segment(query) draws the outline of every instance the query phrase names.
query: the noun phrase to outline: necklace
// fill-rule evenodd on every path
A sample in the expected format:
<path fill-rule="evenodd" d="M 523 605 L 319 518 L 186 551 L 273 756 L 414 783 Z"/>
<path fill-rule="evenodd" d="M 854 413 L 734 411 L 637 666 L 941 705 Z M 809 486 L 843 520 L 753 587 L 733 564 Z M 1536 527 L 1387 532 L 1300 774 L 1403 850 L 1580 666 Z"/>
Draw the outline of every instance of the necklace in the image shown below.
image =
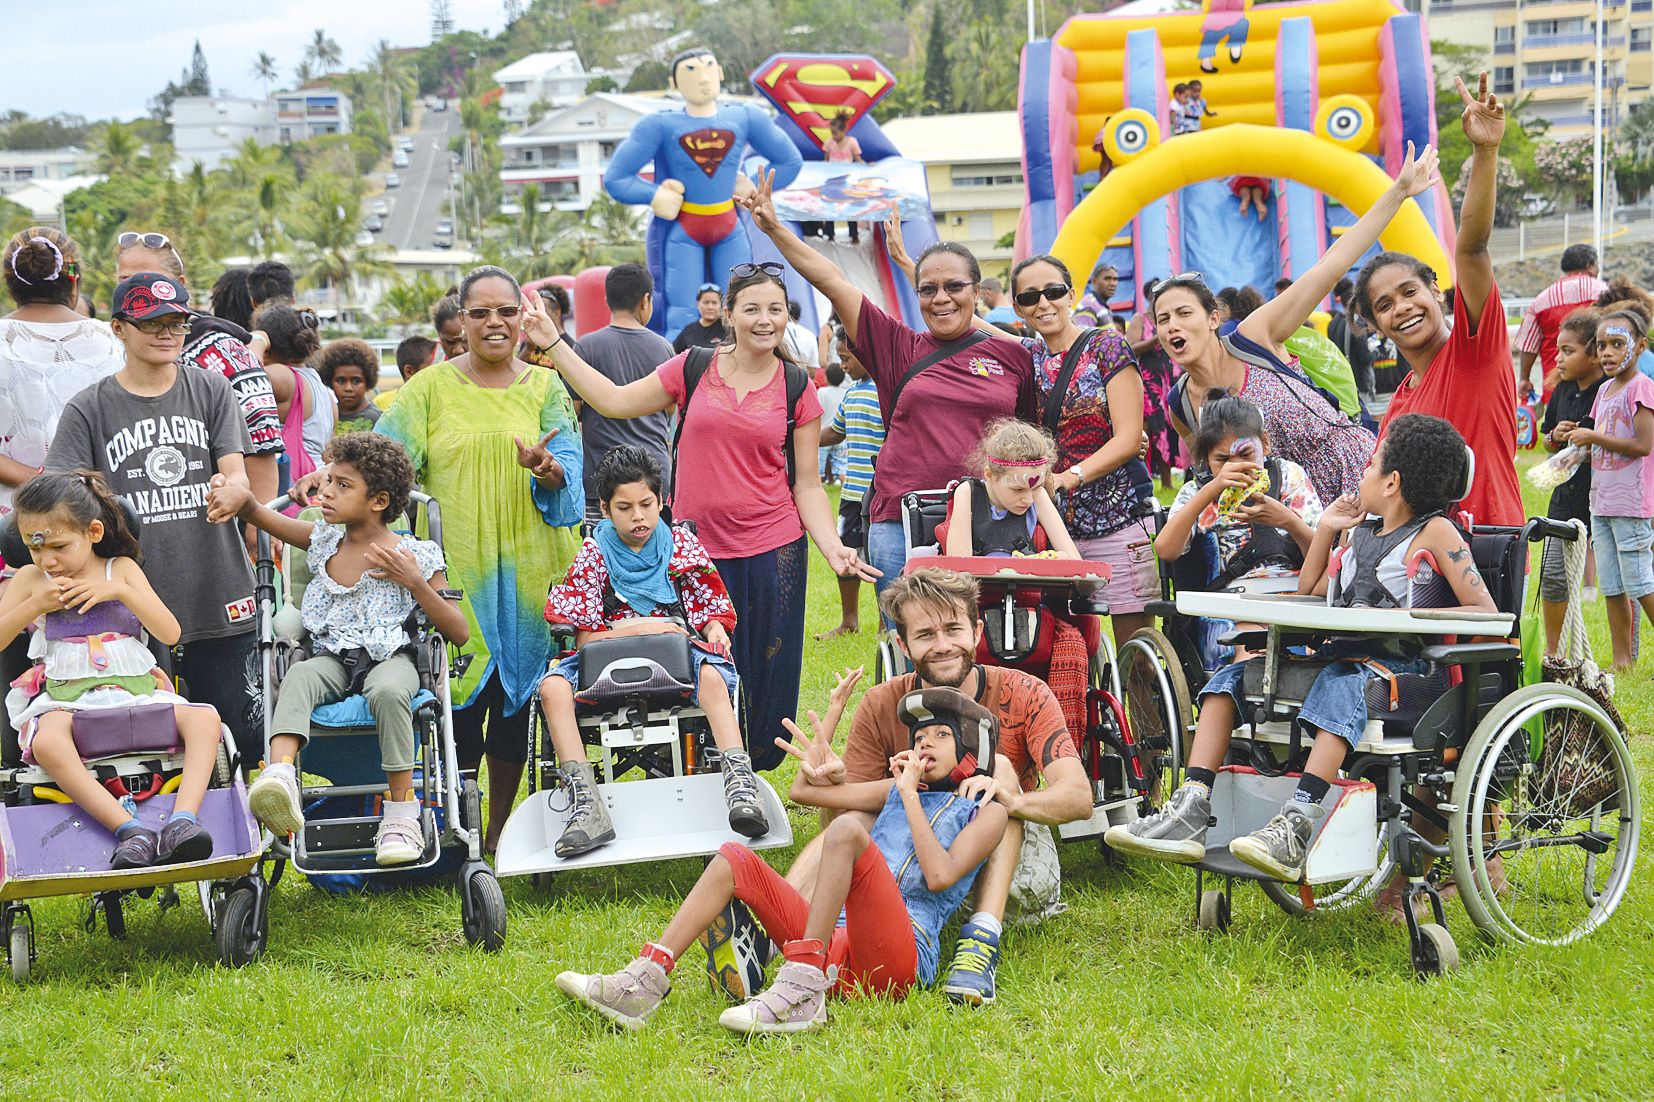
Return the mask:
<path fill-rule="evenodd" d="M 503 385 L 492 384 L 484 380 L 480 374 L 468 361 L 463 370 L 479 387 L 486 389 L 507 389 L 515 382 L 517 377 L 514 371 L 508 376 Z"/>

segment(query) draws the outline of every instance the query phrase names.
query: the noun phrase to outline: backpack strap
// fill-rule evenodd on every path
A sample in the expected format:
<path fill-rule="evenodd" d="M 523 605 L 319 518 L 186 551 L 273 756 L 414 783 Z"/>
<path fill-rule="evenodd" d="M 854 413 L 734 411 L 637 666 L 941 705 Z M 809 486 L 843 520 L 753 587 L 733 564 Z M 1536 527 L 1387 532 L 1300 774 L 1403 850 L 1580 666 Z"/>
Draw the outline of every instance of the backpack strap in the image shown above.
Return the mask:
<path fill-rule="evenodd" d="M 675 487 L 679 464 L 679 446 L 687 414 L 693 394 L 706 373 L 713 365 L 717 349 L 704 346 L 690 347 L 684 366 L 684 398 L 678 413 L 677 421 L 673 434 L 671 450 L 672 456 L 672 470 L 668 493 L 668 501 L 675 499 Z M 789 482 L 791 468 L 789 451 Z"/>
<path fill-rule="evenodd" d="M 787 481 L 790 488 L 795 482 L 794 432 L 796 427 L 796 408 L 803 395 L 805 388 L 811 384 L 807 371 L 799 364 L 789 360 L 783 360 L 783 371 L 785 376 L 786 426 L 783 444 Z"/>
<path fill-rule="evenodd" d="M 1198 416 L 1188 392 L 1188 374 L 1180 374 L 1172 386 L 1169 403 L 1173 410 L 1179 414 L 1186 427 L 1192 432 L 1198 427 Z"/>
<path fill-rule="evenodd" d="M 1053 388 L 1046 397 L 1043 420 L 1044 428 L 1055 438 L 1060 420 L 1063 403 L 1072 380 L 1078 368 L 1081 357 L 1093 338 L 1101 330 L 1094 328 L 1087 328 L 1074 340 L 1064 357 L 1058 377 Z"/>

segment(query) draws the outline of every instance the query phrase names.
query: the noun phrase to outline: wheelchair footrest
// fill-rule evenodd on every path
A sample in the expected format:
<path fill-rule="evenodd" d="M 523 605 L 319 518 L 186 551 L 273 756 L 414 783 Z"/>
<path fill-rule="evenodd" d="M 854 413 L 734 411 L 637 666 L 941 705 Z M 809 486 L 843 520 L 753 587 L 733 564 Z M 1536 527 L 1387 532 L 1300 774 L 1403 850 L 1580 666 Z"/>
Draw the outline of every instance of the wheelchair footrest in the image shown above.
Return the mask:
<path fill-rule="evenodd" d="M 299 861 L 326 860 L 367 857 L 371 865 L 375 849 L 375 839 L 381 820 L 378 816 L 347 816 L 334 818 L 307 819 L 298 851 Z M 429 807 L 422 807 L 420 815 L 425 844 L 420 863 L 434 860 L 440 841 L 433 810 Z"/>
<path fill-rule="evenodd" d="M 1334 882 L 1372 873 L 1377 869 L 1378 820 L 1376 786 L 1367 781 L 1335 780 L 1321 805 L 1326 813 L 1318 822 L 1307 852 L 1304 881 L 1310 884 Z M 1267 879 L 1256 871 L 1233 858 L 1228 850 L 1228 842 L 1262 828 L 1292 796 L 1297 786 L 1297 775 L 1265 776 L 1245 767 L 1225 766 L 1219 773 L 1212 791 L 1212 808 L 1215 824 L 1209 829 L 1206 843 L 1207 855 L 1200 867 L 1219 875 L 1250 879 Z"/>

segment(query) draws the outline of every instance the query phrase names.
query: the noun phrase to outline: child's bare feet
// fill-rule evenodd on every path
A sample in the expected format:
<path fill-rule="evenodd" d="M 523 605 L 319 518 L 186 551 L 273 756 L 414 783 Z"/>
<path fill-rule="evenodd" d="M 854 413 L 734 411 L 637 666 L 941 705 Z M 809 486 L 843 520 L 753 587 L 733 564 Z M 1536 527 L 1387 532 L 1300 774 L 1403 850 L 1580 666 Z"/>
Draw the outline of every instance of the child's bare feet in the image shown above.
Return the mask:
<path fill-rule="evenodd" d="M 859 633 L 859 623 L 855 621 L 846 621 L 828 631 L 816 634 L 814 638 L 818 641 L 823 641 L 846 635 Z"/>

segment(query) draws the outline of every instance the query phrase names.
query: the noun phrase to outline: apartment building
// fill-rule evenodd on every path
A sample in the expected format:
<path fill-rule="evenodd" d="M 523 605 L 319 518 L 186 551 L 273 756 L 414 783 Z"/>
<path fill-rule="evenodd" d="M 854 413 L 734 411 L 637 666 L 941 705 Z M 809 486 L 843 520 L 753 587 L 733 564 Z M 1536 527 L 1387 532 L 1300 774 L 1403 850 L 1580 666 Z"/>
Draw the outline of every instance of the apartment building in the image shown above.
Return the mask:
<path fill-rule="evenodd" d="M 0 197 L 37 183 L 80 177 L 91 171 L 97 157 L 90 151 L 71 146 L 57 149 L 43 150 L 0 150 Z"/>
<path fill-rule="evenodd" d="M 277 94 L 274 98 L 278 141 L 284 144 L 306 140 L 328 134 L 349 133 L 351 128 L 352 102 L 346 94 L 327 87 L 312 87 Z"/>
<path fill-rule="evenodd" d="M 275 106 L 272 100 L 226 96 L 190 96 L 177 98 L 172 105 L 169 121 L 173 128 L 174 159 L 173 170 L 180 175 L 189 172 L 195 163 L 201 163 L 209 172 L 233 156 L 249 137 L 262 145 L 274 144 L 277 135 Z"/>

